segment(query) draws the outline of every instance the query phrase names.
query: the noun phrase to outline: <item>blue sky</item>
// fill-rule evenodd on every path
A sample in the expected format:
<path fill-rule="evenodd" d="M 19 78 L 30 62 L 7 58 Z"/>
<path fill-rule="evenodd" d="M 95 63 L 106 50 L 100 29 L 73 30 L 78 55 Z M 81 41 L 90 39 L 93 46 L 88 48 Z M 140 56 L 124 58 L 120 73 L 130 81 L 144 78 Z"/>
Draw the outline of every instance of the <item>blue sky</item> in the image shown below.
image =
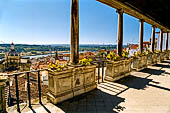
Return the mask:
<path fill-rule="evenodd" d="M 35 44 L 70 44 L 70 28 L 71 0 L 0 0 L 0 40 L 6 43 L 10 43 L 13 41 L 14 43 Z M 79 0 L 80 2 L 80 44 L 116 44 L 117 36 L 117 21 L 118 16 L 115 9 L 98 2 L 95 0 Z M 138 43 L 139 31 L 139 23 L 138 19 L 136 19 L 124 13 L 124 41 L 123 39 L 124 44 L 131 43 Z M 144 40 L 147 41 L 151 36 L 151 25 L 145 23 L 144 34 Z"/>

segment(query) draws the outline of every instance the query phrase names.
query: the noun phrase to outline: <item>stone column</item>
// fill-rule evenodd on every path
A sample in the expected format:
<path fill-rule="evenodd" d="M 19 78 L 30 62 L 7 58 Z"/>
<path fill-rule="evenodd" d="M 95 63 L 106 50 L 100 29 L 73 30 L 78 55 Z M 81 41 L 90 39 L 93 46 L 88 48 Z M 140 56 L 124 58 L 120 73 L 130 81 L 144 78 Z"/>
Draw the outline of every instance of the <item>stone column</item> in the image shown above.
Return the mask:
<path fill-rule="evenodd" d="M 0 76 L 0 113 L 6 113 L 6 106 L 5 93 L 5 87 L 7 80 L 7 78 L 2 76 Z"/>
<path fill-rule="evenodd" d="M 70 51 L 71 49 L 70 60 L 70 64 L 75 65 L 79 62 L 79 0 L 72 0 L 71 13 L 71 46 Z"/>
<path fill-rule="evenodd" d="M 155 50 L 155 26 L 152 26 L 152 36 L 151 49 L 153 53 Z"/>
<path fill-rule="evenodd" d="M 166 50 L 168 50 L 168 46 L 169 38 L 169 33 L 167 31 L 167 35 L 166 46 Z"/>
<path fill-rule="evenodd" d="M 144 27 L 144 20 L 141 19 L 140 21 L 140 25 L 139 36 L 139 50 L 141 54 L 143 51 L 143 37 L 144 29 L 143 31 Z"/>
<path fill-rule="evenodd" d="M 119 56 L 122 56 L 123 40 L 123 11 L 120 9 L 119 8 L 116 12 L 118 13 L 118 28 L 117 41 L 117 52 Z"/>
<path fill-rule="evenodd" d="M 159 44 L 160 48 L 159 48 L 162 53 L 163 41 L 163 30 L 161 28 L 160 33 L 160 43 Z"/>

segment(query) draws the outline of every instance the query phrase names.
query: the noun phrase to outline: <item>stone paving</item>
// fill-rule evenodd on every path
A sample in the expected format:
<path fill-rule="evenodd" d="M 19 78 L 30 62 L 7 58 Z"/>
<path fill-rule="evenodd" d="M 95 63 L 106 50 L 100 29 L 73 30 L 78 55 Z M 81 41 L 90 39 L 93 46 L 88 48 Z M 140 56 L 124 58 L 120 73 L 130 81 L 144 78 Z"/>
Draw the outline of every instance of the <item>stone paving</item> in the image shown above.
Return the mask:
<path fill-rule="evenodd" d="M 132 72 L 131 75 L 118 81 L 114 82 L 106 82 L 99 84 L 97 89 L 86 94 L 81 95 L 72 99 L 65 101 L 56 105 L 53 105 L 49 103 L 47 105 L 43 106 L 39 106 L 35 107 L 32 111 L 30 110 L 24 113 L 65 113 L 119 113 L 170 113 L 170 60 L 168 60 L 161 63 L 153 66 L 149 66 L 149 67 L 141 71 L 137 72 Z"/>
<path fill-rule="evenodd" d="M 68 113 L 170 113 L 170 64 L 169 66 L 170 60 L 168 61 L 164 61 L 164 62 L 153 66 L 149 66 L 149 67 L 139 72 L 132 72 L 131 75 L 116 82 L 108 82 L 102 83 L 98 85 L 98 89 L 89 93 L 80 96 L 61 103 L 57 105 L 60 108 L 65 112 Z"/>

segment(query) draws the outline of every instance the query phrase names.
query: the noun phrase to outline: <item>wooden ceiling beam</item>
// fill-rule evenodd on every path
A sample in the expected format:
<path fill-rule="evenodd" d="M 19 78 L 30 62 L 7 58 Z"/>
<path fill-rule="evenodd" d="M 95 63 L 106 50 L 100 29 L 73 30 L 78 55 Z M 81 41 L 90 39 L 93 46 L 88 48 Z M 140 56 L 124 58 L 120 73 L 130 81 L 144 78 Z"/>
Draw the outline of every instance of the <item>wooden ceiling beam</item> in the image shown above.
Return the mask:
<path fill-rule="evenodd" d="M 125 4 L 118 0 L 95 0 L 109 6 L 116 9 L 122 9 L 124 12 L 125 13 L 134 17 L 138 19 L 142 19 L 149 24 L 156 26 L 158 28 L 162 29 L 167 32 L 170 32 L 170 28 L 169 30 L 168 27 L 163 26 L 162 24 L 155 19 L 149 15 L 142 14 L 142 11 L 141 11 L 135 7 L 130 4 L 127 3 Z"/>

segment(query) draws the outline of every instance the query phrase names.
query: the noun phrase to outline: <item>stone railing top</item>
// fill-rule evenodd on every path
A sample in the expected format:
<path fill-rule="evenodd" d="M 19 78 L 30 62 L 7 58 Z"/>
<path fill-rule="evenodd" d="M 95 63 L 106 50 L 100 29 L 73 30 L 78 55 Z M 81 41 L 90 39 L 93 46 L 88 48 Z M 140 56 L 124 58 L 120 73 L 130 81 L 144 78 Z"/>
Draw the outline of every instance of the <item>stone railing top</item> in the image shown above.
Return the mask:
<path fill-rule="evenodd" d="M 7 76 L 1 76 L 0 74 L 0 85 L 4 85 L 4 82 L 5 84 L 8 78 Z"/>

